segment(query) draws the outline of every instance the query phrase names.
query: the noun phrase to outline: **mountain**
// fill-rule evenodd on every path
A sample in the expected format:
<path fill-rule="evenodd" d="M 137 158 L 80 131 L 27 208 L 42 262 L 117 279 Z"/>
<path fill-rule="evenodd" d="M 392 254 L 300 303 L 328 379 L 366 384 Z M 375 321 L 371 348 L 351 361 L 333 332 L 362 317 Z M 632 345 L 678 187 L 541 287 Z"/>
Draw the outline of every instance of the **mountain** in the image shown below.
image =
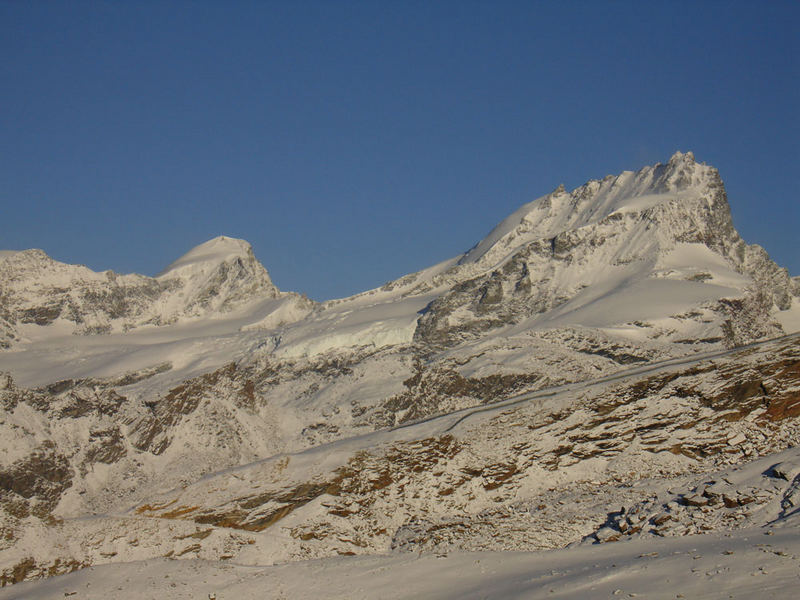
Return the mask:
<path fill-rule="evenodd" d="M 2 285 L 2 335 L 0 342 L 6 348 L 24 340 L 67 334 L 93 335 L 127 331 L 147 325 L 162 326 L 193 319 L 207 319 L 233 312 L 254 302 L 287 297 L 273 285 L 266 270 L 256 259 L 249 243 L 242 240 L 221 236 L 198 246 L 171 264 L 155 278 L 135 274 L 122 275 L 109 271 L 96 273 L 83 266 L 58 263 L 39 249 L 0 254 L 0 281 Z"/>
<path fill-rule="evenodd" d="M 800 286 L 758 246 L 746 244 L 734 229 L 723 184 L 716 169 L 696 162 L 692 153 L 677 153 L 666 163 L 592 181 L 568 193 L 563 187 L 518 209 L 466 253 L 434 267 L 401 278 L 369 292 L 315 307 L 307 300 L 266 319 L 276 309 L 251 312 L 232 328 L 280 329 L 281 355 L 310 355 L 345 346 L 390 346 L 414 341 L 440 348 L 452 347 L 505 327 L 504 333 L 561 329 L 565 327 L 614 328 L 615 333 L 634 340 L 645 338 L 668 342 L 693 341 L 742 343 L 793 328 L 798 320 L 794 313 Z M 84 267 L 58 263 L 37 250 L 0 254 L 0 279 L 3 283 L 4 345 L 10 348 L 19 339 L 38 339 L 66 331 L 79 334 L 122 332 L 146 325 L 165 326 L 193 319 L 224 317 L 255 302 L 287 297 L 275 287 L 247 242 L 220 236 L 193 249 L 155 277 L 92 272 Z"/>
<path fill-rule="evenodd" d="M 800 285 L 760 247 L 746 244 L 735 230 L 720 173 L 686 153 L 676 153 L 668 162 L 586 183 L 569 192 L 562 187 L 519 208 L 466 253 L 352 297 L 320 303 L 276 288 L 246 242 L 222 236 L 194 248 L 154 278 L 94 271 L 54 261 L 39 250 L 0 253 L 0 438 L 0 582 L 11 583 L 98 564 L 172 556 L 259 564 L 339 555 L 415 551 L 533 550 L 643 535 L 686 535 L 696 531 L 795 523 L 797 474 L 768 475 L 771 464 L 794 464 L 800 418 Z M 740 480 L 730 472 L 762 457 L 766 466 Z"/>
<path fill-rule="evenodd" d="M 697 163 L 691 153 L 676 153 L 667 163 L 590 182 L 568 193 L 563 187 L 524 206 L 498 225 L 488 236 L 460 258 L 451 275 L 459 282 L 435 301 L 420 321 L 416 338 L 447 345 L 507 324 L 521 324 L 527 328 L 553 328 L 563 325 L 641 329 L 635 335 L 672 341 L 720 336 L 719 322 L 730 321 L 732 342 L 742 342 L 778 332 L 778 327 L 766 316 L 774 310 L 790 310 L 794 291 L 788 273 L 774 264 L 760 247 L 746 245 L 734 229 L 722 181 L 714 168 Z M 713 302 L 736 297 L 763 304 L 763 317 L 758 323 L 746 322 L 742 313 L 732 310 L 728 302 Z M 682 316 L 695 309 L 703 314 Z M 716 326 L 705 327 L 711 319 Z"/>

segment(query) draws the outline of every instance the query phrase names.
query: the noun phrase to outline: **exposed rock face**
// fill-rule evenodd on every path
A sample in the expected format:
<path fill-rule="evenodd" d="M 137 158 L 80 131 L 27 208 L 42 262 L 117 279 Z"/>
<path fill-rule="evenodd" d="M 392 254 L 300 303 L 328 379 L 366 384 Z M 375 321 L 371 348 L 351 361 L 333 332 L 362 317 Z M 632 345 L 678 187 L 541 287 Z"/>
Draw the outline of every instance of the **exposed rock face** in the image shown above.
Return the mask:
<path fill-rule="evenodd" d="M 208 440 L 212 446 L 230 446 L 229 451 L 234 453 L 237 459 L 242 459 L 238 452 L 254 440 L 242 440 L 242 432 L 236 420 L 242 418 L 262 419 L 264 415 L 258 415 L 257 409 L 263 404 L 256 396 L 254 383 L 232 363 L 221 369 L 186 382 L 172 389 L 163 397 L 154 402 L 148 404 L 148 411 L 131 422 L 131 443 L 136 449 L 158 455 L 162 454 L 173 442 L 175 429 L 182 421 L 200 417 L 201 422 L 196 424 L 199 430 L 193 432 L 195 437 L 206 438 L 209 432 L 202 431 L 205 427 L 212 426 L 214 440 Z M 271 424 L 267 423 L 265 433 L 275 433 L 269 429 Z M 195 444 L 201 440 L 194 439 L 191 443 Z M 227 453 L 217 447 L 218 452 Z M 219 401 L 225 397 L 225 404 Z M 204 419 L 204 411 L 209 411 Z"/>
<path fill-rule="evenodd" d="M 70 322 L 77 332 L 93 332 L 110 331 L 109 322 L 115 320 L 132 320 L 143 314 L 147 308 L 162 294 L 177 287 L 177 282 L 164 283 L 138 275 L 120 276 L 112 272 L 95 273 L 82 266 L 61 264 L 53 260 L 40 250 L 26 250 L 7 257 L 0 262 L 0 278 L 3 282 L 3 304 L 6 314 L 6 320 L 10 326 L 30 324 L 46 326 L 59 319 Z"/>
<path fill-rule="evenodd" d="M 105 509 L 119 502 L 122 497 L 148 485 L 177 484 L 192 473 L 199 473 L 252 460 L 261 455 L 277 452 L 282 446 L 272 415 L 262 399 L 255 396 L 253 382 L 233 364 L 175 387 L 162 397 L 146 402 L 139 398 L 127 398 L 119 394 L 111 385 L 138 380 L 133 375 L 113 380 L 64 381 L 41 390 L 26 390 L 17 387 L 9 375 L 3 375 L 0 381 L 1 430 L 4 460 L 0 462 L 0 502 L 8 519 L 3 526 L 13 530 L 24 519 L 32 516 L 46 521 L 70 491 L 72 504 L 87 502 L 83 509 Z M 102 491 L 87 495 L 95 470 L 100 470 L 108 484 Z M 160 465 L 150 474 L 141 467 L 143 455 Z M 177 436 L 181 442 L 179 450 L 170 450 Z M 155 370 L 143 375 L 144 379 L 159 372 Z"/>
<path fill-rule="evenodd" d="M 406 390 L 387 399 L 381 403 L 378 414 L 385 419 L 385 425 L 391 426 L 480 404 L 488 404 L 499 401 L 514 393 L 538 389 L 537 383 L 543 378 L 537 373 L 513 375 L 496 374 L 482 378 L 465 378 L 455 369 L 442 366 L 427 369 L 420 363 L 416 363 L 413 376 L 403 382 Z"/>
<path fill-rule="evenodd" d="M 55 443 L 47 439 L 29 455 L 13 463 L 0 471 L 0 501 L 7 512 L 15 517 L 22 518 L 32 515 L 42 518 L 49 516 L 61 498 L 62 493 L 72 485 L 73 473 L 67 458 L 56 451 Z"/>
<path fill-rule="evenodd" d="M 741 269 L 752 277 L 758 289 L 762 290 L 771 295 L 772 302 L 780 310 L 788 310 L 791 306 L 793 296 L 800 296 L 800 290 L 795 289 L 787 270 L 775 264 L 764 249 L 757 244 L 746 246 L 745 253 L 745 260 Z"/>

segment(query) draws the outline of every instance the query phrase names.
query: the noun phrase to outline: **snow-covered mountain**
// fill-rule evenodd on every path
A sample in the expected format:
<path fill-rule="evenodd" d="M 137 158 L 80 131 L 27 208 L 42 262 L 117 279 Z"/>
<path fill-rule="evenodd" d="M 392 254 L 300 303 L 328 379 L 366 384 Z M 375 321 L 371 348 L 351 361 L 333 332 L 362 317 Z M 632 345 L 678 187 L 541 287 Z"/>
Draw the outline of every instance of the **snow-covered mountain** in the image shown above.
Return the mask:
<path fill-rule="evenodd" d="M 109 270 L 98 274 L 83 266 L 58 263 L 40 250 L 0 253 L 0 281 L 2 285 L 2 335 L 0 342 L 5 347 L 27 340 L 70 333 L 88 335 L 124 332 L 147 325 L 161 326 L 192 319 L 209 319 L 230 313 L 255 302 L 288 297 L 274 286 L 266 270 L 256 259 L 249 243 L 222 235 L 198 246 L 171 264 L 155 278 L 135 274 L 121 275 Z"/>
<path fill-rule="evenodd" d="M 613 328 L 616 334 L 635 340 L 646 338 L 667 342 L 693 341 L 741 343 L 797 327 L 799 285 L 758 246 L 746 244 L 734 229 L 722 181 L 715 168 L 696 162 L 692 153 L 677 153 L 666 163 L 593 181 L 568 192 L 562 187 L 518 209 L 464 255 L 353 297 L 328 302 L 312 311 L 312 302 L 277 290 L 245 241 L 219 236 L 191 250 L 154 278 L 93 272 L 81 266 L 58 263 L 37 250 L 0 254 L 0 279 L 3 283 L 3 343 L 8 347 L 69 332 L 83 334 L 124 332 L 145 325 L 161 326 L 236 315 L 229 329 L 275 329 L 278 355 L 307 356 L 345 347 L 382 347 L 414 342 L 449 348 L 491 332 L 513 333 L 559 329 L 564 327 Z M 290 298 L 293 302 L 271 303 L 265 301 Z"/>
<path fill-rule="evenodd" d="M 4 584 L 94 564 L 172 556 L 226 559 L 252 564 L 345 554 L 414 550 L 526 550 L 625 537 L 633 531 L 670 535 L 690 533 L 711 522 L 670 506 L 691 494 L 666 492 L 667 487 L 693 486 L 699 498 L 729 498 L 730 522 L 737 520 L 741 486 L 704 495 L 695 479 L 796 445 L 799 422 L 797 336 L 779 337 L 800 330 L 800 286 L 759 247 L 746 244 L 735 231 L 720 174 L 688 153 L 677 153 L 666 163 L 592 181 L 569 192 L 562 187 L 521 207 L 463 255 L 357 295 L 320 304 L 276 288 L 246 242 L 223 236 L 192 249 L 155 277 L 101 273 L 57 262 L 38 250 L 0 253 L 0 472 L 0 578 Z M 746 485 L 769 487 L 769 520 L 788 520 L 796 476 L 779 485 L 774 478 Z M 647 524 L 610 514 L 611 504 L 646 514 Z M 762 526 L 768 518 L 742 521 Z"/>
<path fill-rule="evenodd" d="M 509 324 L 528 329 L 551 329 L 563 326 L 614 327 L 619 333 L 673 341 L 688 338 L 696 340 L 721 337 L 721 323 L 730 320 L 728 335 L 740 343 L 779 331 L 767 315 L 791 309 L 795 290 L 787 272 L 773 263 L 761 247 L 746 245 L 734 229 L 722 181 L 715 168 L 696 162 L 692 154 L 676 153 L 667 163 L 590 182 L 568 193 L 561 185 L 554 192 L 525 205 L 499 224 L 491 233 L 434 280 L 434 286 L 446 280 L 449 288 L 428 307 L 415 332 L 415 339 L 449 346 Z M 740 309 L 742 305 L 759 307 L 760 319 Z M 428 286 L 423 283 L 412 289 L 412 294 Z"/>

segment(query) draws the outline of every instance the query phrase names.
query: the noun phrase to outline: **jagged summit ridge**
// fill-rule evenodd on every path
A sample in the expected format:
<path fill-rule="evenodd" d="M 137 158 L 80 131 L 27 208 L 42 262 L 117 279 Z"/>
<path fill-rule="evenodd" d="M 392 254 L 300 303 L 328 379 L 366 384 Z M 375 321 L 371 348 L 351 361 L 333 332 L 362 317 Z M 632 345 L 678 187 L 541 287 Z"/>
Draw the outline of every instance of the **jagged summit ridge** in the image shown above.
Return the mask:
<path fill-rule="evenodd" d="M 696 161 L 693 154 L 677 152 L 665 163 L 590 181 L 568 193 L 563 186 L 523 206 L 495 227 L 490 234 L 464 255 L 444 277 L 453 282 L 450 290 L 432 302 L 420 319 L 415 339 L 450 345 L 492 329 L 527 321 L 534 327 L 579 326 L 625 326 L 651 319 L 672 317 L 699 305 L 717 315 L 705 315 L 700 322 L 725 318 L 740 301 L 722 302 L 726 298 L 753 298 L 761 315 L 758 327 L 742 326 L 738 340 L 776 333 L 780 328 L 766 317 L 774 308 L 785 310 L 792 306 L 792 283 L 786 271 L 774 264 L 760 247 L 746 245 L 733 226 L 724 186 L 716 168 Z M 668 326 L 671 335 L 683 328 Z"/>
<path fill-rule="evenodd" d="M 711 201 L 722 184 L 716 169 L 696 162 L 692 153 L 677 152 L 664 164 L 644 167 L 637 172 L 626 171 L 616 176 L 609 175 L 600 180 L 592 180 L 570 192 L 561 185 L 554 191 L 522 206 L 499 224 L 482 240 L 459 260 L 460 264 L 497 262 L 509 250 L 536 239 L 549 239 L 561 233 L 598 223 L 615 213 L 624 212 L 642 212 L 665 203 Z M 712 208 L 723 212 L 730 219 L 727 202 L 723 197 L 723 202 Z"/>

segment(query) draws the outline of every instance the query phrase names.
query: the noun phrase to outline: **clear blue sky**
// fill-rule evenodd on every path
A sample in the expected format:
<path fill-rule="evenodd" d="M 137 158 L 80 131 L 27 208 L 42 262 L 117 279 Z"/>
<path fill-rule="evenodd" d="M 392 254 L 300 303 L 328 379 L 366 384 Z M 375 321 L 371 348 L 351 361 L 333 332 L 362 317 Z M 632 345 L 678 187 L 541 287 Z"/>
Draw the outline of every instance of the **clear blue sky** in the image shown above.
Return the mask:
<path fill-rule="evenodd" d="M 325 2 L 0 2 L 0 249 L 42 248 L 57 260 L 152 275 L 193 246 L 221 234 L 248 239 L 279 287 L 323 299 L 356 293 L 465 251 L 514 209 L 564 183 L 569 189 L 593 178 L 666 160 L 676 150 L 693 150 L 698 158 L 721 169 L 737 227 L 748 242 L 761 244 L 794 275 L 800 274 L 800 2 L 413 2 Z"/>

